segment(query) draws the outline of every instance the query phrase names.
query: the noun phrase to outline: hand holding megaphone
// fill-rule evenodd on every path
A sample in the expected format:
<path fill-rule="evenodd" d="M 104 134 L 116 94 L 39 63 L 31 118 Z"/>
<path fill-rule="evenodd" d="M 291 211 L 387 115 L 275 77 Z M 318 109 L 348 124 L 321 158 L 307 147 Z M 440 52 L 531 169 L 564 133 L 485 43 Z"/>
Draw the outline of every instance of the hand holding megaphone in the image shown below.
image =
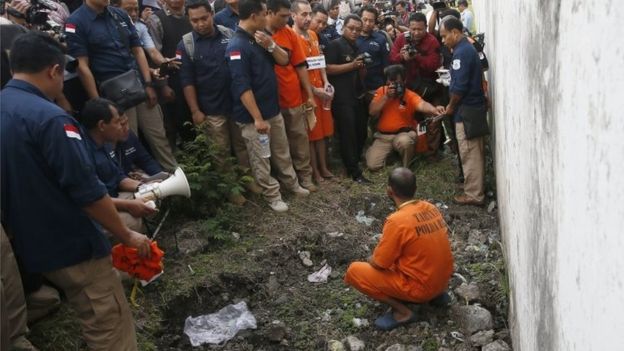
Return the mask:
<path fill-rule="evenodd" d="M 166 198 L 166 197 L 174 195 L 180 195 L 189 198 L 191 194 L 189 185 L 185 175 L 181 168 L 177 168 L 172 176 L 159 183 L 155 183 L 145 184 L 139 187 L 139 191 L 134 194 L 135 198 L 141 199 L 145 202 L 153 201 Z"/>

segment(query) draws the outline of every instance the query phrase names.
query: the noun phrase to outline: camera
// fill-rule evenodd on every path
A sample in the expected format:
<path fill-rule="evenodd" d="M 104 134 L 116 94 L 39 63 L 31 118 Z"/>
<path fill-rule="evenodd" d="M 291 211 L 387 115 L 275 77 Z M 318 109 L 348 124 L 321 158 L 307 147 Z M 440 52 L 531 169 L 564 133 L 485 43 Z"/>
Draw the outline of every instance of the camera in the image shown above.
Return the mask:
<path fill-rule="evenodd" d="M 418 53 L 418 51 L 413 41 L 413 39 L 410 32 L 408 31 L 403 34 L 407 43 L 407 51 L 409 56 L 412 57 L 416 56 Z"/>
<path fill-rule="evenodd" d="M 402 98 L 404 96 L 405 92 L 405 87 L 403 83 L 399 82 L 394 82 L 390 84 L 389 87 L 395 89 L 395 92 L 394 97 L 398 98 Z"/>
<path fill-rule="evenodd" d="M 448 6 L 447 5 L 445 1 L 436 1 L 431 4 L 434 10 L 439 10 L 444 9 Z"/>
<path fill-rule="evenodd" d="M 362 60 L 365 66 L 369 66 L 373 64 L 374 62 L 374 61 L 371 55 L 367 52 L 366 52 L 357 56 L 356 60 Z"/>

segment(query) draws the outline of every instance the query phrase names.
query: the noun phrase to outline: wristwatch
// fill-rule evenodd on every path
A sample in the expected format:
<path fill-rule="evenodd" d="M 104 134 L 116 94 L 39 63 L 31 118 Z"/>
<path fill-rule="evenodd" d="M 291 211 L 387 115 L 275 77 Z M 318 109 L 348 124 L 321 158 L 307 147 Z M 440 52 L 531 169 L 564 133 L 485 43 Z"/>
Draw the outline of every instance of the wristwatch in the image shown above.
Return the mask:
<path fill-rule="evenodd" d="M 269 53 L 273 53 L 274 50 L 276 46 L 276 43 L 273 41 L 269 47 L 268 46 L 267 50 Z"/>

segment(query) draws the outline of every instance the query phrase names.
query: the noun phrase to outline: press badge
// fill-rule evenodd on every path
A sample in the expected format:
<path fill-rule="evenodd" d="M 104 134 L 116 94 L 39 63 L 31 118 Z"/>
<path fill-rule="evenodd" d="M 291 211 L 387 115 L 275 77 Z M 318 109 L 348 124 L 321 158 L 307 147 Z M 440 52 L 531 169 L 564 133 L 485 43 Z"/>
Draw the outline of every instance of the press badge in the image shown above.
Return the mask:
<path fill-rule="evenodd" d="M 324 55 L 320 55 L 318 56 L 314 56 L 306 58 L 306 59 L 308 66 L 308 70 L 310 70 L 321 69 L 326 68 L 326 64 Z"/>

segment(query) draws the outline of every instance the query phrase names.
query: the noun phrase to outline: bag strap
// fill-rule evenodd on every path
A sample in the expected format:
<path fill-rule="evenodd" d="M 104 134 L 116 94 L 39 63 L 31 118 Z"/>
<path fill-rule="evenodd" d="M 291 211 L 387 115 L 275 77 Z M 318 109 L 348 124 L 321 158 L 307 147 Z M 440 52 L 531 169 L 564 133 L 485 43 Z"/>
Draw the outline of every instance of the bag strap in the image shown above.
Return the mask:
<path fill-rule="evenodd" d="M 107 10 L 109 14 L 113 17 L 115 25 L 119 33 L 120 37 L 121 40 L 124 46 L 129 50 L 130 50 L 129 39 L 129 35 L 127 31 L 121 26 L 120 22 L 125 22 L 119 15 L 110 9 L 110 6 L 107 6 Z"/>
<path fill-rule="evenodd" d="M 222 35 L 229 39 L 230 39 L 233 37 L 234 33 L 235 32 L 231 29 L 227 27 L 221 25 L 217 25 L 217 29 L 221 32 Z"/>
<path fill-rule="evenodd" d="M 194 61 L 194 55 L 195 49 L 193 36 L 191 31 L 188 33 L 183 35 L 182 39 L 185 50 L 187 54 L 191 61 Z"/>

